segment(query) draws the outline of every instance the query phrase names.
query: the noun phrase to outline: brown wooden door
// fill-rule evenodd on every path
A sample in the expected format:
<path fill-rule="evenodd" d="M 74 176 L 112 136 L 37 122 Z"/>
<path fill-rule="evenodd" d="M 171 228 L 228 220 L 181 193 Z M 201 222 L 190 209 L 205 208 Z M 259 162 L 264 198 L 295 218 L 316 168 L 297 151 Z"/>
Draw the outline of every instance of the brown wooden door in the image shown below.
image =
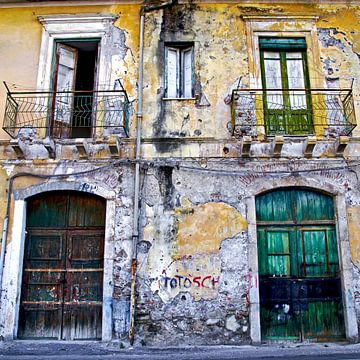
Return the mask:
<path fill-rule="evenodd" d="M 22 290 L 18 334 L 18 338 L 88 339 L 101 339 L 103 261 L 104 245 L 105 201 L 97 197 L 73 192 L 68 193 L 54 192 L 31 198 L 28 203 L 27 220 L 27 234 L 25 247 Z"/>

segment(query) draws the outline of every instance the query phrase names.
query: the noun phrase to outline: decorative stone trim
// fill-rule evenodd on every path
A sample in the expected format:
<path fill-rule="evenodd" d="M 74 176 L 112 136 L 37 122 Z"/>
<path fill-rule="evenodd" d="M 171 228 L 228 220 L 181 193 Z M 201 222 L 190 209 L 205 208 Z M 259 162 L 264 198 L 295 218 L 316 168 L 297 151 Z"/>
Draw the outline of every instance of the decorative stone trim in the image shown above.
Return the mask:
<path fill-rule="evenodd" d="M 76 15 L 46 15 L 37 17 L 39 21 L 43 26 L 42 38 L 39 62 L 39 68 L 37 82 L 37 90 L 42 91 L 50 90 L 52 61 L 53 58 L 54 44 L 57 39 L 73 39 L 100 38 L 99 50 L 98 71 L 98 84 L 109 84 L 111 76 L 111 69 L 109 65 L 111 62 L 110 54 L 106 51 L 106 47 L 112 45 L 112 35 L 111 26 L 117 18 L 115 15 L 99 14 L 80 14 Z"/>

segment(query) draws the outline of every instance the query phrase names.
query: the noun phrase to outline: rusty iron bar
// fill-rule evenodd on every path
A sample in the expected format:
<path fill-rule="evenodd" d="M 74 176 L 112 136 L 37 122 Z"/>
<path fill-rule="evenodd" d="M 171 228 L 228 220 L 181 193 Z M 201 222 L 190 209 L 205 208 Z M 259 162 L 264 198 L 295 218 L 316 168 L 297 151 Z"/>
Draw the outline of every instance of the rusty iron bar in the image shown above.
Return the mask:
<path fill-rule="evenodd" d="M 135 334 L 135 323 L 136 293 L 136 283 L 137 263 L 137 259 L 135 256 L 132 260 L 131 271 L 132 278 L 133 280 L 131 283 L 131 293 L 133 301 L 131 301 L 130 306 L 131 306 L 130 310 L 131 314 L 131 320 L 129 332 L 129 340 L 131 345 L 133 345 Z"/>
<path fill-rule="evenodd" d="M 78 269 L 74 268 L 66 269 L 53 269 L 55 268 L 47 269 L 41 268 L 39 269 L 27 268 L 23 270 L 26 272 L 69 272 L 102 272 L 104 271 L 103 268 L 84 268 Z"/>
<path fill-rule="evenodd" d="M 84 301 L 70 301 L 64 302 L 66 301 L 22 301 L 22 304 L 29 305 L 86 305 L 95 306 L 102 305 L 102 301 L 88 301 L 90 302 Z"/>

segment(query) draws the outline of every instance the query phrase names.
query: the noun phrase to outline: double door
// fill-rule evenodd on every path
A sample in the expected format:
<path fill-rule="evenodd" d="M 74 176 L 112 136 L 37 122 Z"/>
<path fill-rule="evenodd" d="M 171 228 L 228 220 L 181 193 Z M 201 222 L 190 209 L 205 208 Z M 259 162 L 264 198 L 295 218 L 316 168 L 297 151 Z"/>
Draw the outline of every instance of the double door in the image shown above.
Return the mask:
<path fill-rule="evenodd" d="M 267 340 L 277 339 L 326 341 L 336 339 L 344 339 L 345 335 L 340 273 L 334 215 L 333 199 L 327 195 L 306 189 L 292 188 L 269 192 L 256 198 L 258 250 L 260 289 L 260 311 L 262 339 Z"/>
<path fill-rule="evenodd" d="M 28 218 L 23 271 L 22 293 L 21 297 L 18 338 L 85 339 L 101 339 L 102 319 L 102 290 L 104 239 L 104 205 L 101 199 L 80 195 L 74 193 L 68 194 L 54 193 L 45 197 L 30 200 L 28 206 Z"/>

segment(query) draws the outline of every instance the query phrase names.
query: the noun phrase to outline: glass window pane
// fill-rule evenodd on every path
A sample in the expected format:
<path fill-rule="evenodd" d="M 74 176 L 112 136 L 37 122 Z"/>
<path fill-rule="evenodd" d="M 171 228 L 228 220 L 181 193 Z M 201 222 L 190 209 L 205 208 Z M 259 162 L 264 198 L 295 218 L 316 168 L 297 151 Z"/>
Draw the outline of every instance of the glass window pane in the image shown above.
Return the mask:
<path fill-rule="evenodd" d="M 192 48 L 183 51 L 183 96 L 186 98 L 191 98 L 192 96 L 192 71 L 193 73 L 192 64 Z"/>
<path fill-rule="evenodd" d="M 177 86 L 178 66 L 178 50 L 169 48 L 167 50 L 167 97 L 174 98 L 178 96 Z"/>
<path fill-rule="evenodd" d="M 295 89 L 304 89 L 305 87 L 304 75 L 303 66 L 302 60 L 297 60 L 292 59 L 287 61 L 286 66 L 287 64 L 288 82 L 290 90 Z M 307 109 L 306 102 L 306 95 L 305 91 L 290 91 L 290 101 L 291 109 Z M 290 52 L 286 54 L 291 54 Z"/>
<path fill-rule="evenodd" d="M 300 52 L 287 52 L 286 54 L 286 58 L 289 59 L 302 59 L 302 53 Z"/>
<path fill-rule="evenodd" d="M 269 89 L 282 89 L 281 73 L 280 60 L 272 60 L 264 59 L 265 74 L 266 88 Z M 267 94 L 267 109 L 283 109 L 283 97 L 282 92 L 273 91 L 269 91 Z"/>
<path fill-rule="evenodd" d="M 265 51 L 264 52 L 264 59 L 280 59 L 280 54 L 279 52 Z"/>

